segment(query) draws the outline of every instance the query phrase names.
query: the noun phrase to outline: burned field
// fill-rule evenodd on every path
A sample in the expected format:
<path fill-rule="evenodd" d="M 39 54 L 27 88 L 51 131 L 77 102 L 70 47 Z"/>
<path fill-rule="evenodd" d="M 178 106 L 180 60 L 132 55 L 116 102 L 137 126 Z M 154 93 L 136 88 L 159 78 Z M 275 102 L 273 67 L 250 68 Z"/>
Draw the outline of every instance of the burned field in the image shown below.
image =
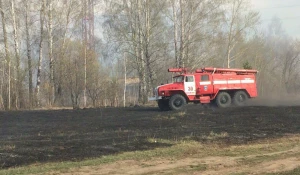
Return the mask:
<path fill-rule="evenodd" d="M 173 145 L 163 142 L 150 142 L 149 139 L 166 139 L 174 141 L 186 139 L 189 140 L 195 140 L 203 144 L 214 142 L 227 145 L 236 144 L 245 144 L 262 140 L 283 137 L 287 135 L 300 133 L 300 106 L 283 107 L 271 107 L 253 106 L 237 108 L 216 109 L 212 108 L 204 109 L 199 105 L 188 105 L 184 110 L 163 112 L 159 111 L 156 107 L 126 108 L 109 108 L 74 110 L 29 111 L 0 112 L 0 169 L 38 163 L 66 161 L 77 161 L 129 151 L 146 150 L 162 147 L 168 147 Z M 209 136 L 218 136 L 213 138 Z"/>

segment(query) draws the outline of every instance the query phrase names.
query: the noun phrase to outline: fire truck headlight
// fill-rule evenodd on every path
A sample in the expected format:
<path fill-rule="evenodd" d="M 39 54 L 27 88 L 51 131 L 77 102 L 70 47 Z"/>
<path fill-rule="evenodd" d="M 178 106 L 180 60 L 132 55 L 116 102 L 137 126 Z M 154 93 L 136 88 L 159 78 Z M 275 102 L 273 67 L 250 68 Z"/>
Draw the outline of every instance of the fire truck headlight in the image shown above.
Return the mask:
<path fill-rule="evenodd" d="M 165 92 L 161 92 L 161 95 L 164 96 L 165 94 Z"/>

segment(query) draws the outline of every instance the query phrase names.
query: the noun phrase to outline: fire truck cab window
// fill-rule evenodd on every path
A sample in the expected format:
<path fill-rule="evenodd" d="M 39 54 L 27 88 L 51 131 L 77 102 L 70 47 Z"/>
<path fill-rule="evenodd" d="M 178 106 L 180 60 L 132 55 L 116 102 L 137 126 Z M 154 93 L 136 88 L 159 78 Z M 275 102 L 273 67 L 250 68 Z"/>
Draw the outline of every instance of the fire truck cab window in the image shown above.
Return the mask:
<path fill-rule="evenodd" d="M 173 78 L 174 80 L 174 82 L 183 82 L 184 78 L 183 76 L 177 76 Z"/>
<path fill-rule="evenodd" d="M 209 81 L 209 75 L 201 75 L 201 81 Z"/>
<path fill-rule="evenodd" d="M 194 82 L 194 77 L 192 76 L 186 76 L 185 81 L 186 82 Z"/>

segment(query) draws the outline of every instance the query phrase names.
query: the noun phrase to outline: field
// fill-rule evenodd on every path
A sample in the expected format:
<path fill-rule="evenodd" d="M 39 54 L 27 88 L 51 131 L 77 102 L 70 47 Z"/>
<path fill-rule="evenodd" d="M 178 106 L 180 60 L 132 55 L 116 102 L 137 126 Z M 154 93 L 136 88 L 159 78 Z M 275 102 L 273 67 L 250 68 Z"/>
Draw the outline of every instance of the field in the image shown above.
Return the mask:
<path fill-rule="evenodd" d="M 78 174 L 100 174 L 94 172 L 96 168 L 88 167 L 100 166 L 103 174 L 119 174 L 111 172 L 117 167 L 135 166 L 136 174 L 150 174 L 154 173 L 179 174 L 188 171 L 195 172 L 211 172 L 220 168 L 212 168 L 212 162 L 226 162 L 230 164 L 221 167 L 239 167 L 240 172 L 247 172 L 252 170 L 240 168 L 254 166 L 263 162 L 284 160 L 277 163 L 278 167 L 265 172 L 272 172 L 279 169 L 299 172 L 300 162 L 300 140 L 300 106 L 278 106 L 274 107 L 260 106 L 234 107 L 225 109 L 205 108 L 199 105 L 187 105 L 184 110 L 176 111 L 161 112 L 155 107 L 107 108 L 72 110 L 53 110 L 0 112 L 0 174 L 9 174 L 15 169 L 27 167 L 37 167 L 47 165 L 57 165 L 61 162 L 67 162 L 74 165 L 70 167 L 58 169 L 50 169 L 46 172 L 58 171 L 60 174 L 72 172 L 72 168 L 82 167 L 75 172 L 86 172 Z M 262 156 L 268 159 L 254 162 Z M 86 163 L 92 160 L 98 160 L 99 163 Z M 289 164 L 289 168 L 277 168 Z M 127 174 L 135 174 L 132 169 Z M 120 174 L 126 174 L 124 168 Z M 181 159 L 180 163 L 174 159 Z M 142 172 L 141 168 L 148 169 Z"/>

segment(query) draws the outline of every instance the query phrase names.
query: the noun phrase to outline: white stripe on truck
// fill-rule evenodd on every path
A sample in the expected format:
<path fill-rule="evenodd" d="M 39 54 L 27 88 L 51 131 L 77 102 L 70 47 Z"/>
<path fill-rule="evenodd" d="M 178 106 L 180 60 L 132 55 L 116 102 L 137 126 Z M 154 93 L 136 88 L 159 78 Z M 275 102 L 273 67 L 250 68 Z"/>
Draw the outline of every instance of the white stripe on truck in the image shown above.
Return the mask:
<path fill-rule="evenodd" d="M 228 80 L 228 84 L 238 84 L 242 82 L 239 80 Z"/>
<path fill-rule="evenodd" d="M 254 83 L 254 80 L 241 80 L 241 83 Z"/>
<path fill-rule="evenodd" d="M 200 85 L 211 85 L 211 84 L 210 80 L 209 82 L 200 82 Z"/>
<path fill-rule="evenodd" d="M 222 84 L 241 84 L 239 83 L 243 84 L 247 84 L 254 83 L 256 82 L 252 79 L 248 79 L 250 80 L 227 80 L 229 81 L 223 80 L 217 80 L 213 81 L 214 86 L 215 85 Z M 201 82 L 200 85 L 202 85 Z"/>
<path fill-rule="evenodd" d="M 217 80 L 212 83 L 216 84 L 227 84 L 227 81 L 221 80 Z"/>

